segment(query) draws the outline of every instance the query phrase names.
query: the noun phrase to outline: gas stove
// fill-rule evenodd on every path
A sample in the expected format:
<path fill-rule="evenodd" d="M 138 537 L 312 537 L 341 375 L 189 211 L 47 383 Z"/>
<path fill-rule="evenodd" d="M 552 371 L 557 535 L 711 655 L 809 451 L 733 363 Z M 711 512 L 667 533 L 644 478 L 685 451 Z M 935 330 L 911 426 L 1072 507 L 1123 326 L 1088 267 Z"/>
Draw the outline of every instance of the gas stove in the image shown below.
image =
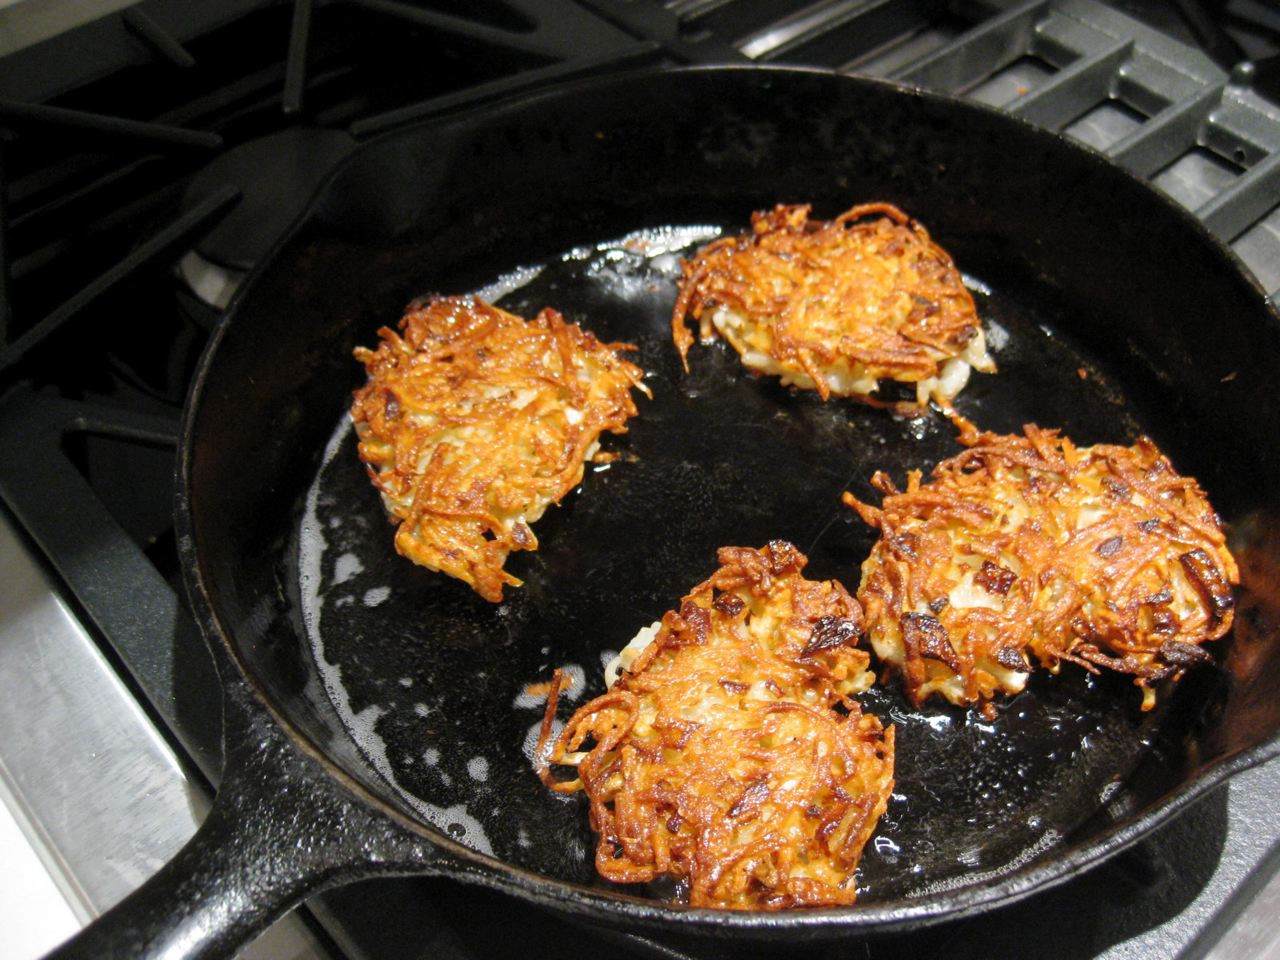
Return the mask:
<path fill-rule="evenodd" d="M 31 867 L 31 878 L 0 889 L 47 887 L 62 910 L 48 915 L 0 910 L 0 951 L 33 957 L 134 889 L 193 833 L 220 773 L 220 695 L 209 658 L 184 606 L 170 519 L 177 420 L 197 357 L 236 287 L 293 219 L 327 170 L 363 140 L 408 123 L 456 114 L 559 79 L 594 76 L 648 63 L 793 63 L 894 80 L 981 101 L 1082 141 L 1176 198 L 1230 245 L 1274 300 L 1280 290 L 1280 11 L 1250 0 L 1100 3 L 1095 0 L 331 0 L 147 0 L 75 25 L 76 3 L 26 0 L 0 7 L 0 763 L 0 851 Z M 849 957 L 1280 957 L 1272 916 L 1280 905 L 1280 827 L 1275 816 L 1280 764 L 1245 772 L 1140 844 L 1080 878 L 983 917 L 904 935 L 805 949 L 822 956 Z M 538 957 L 577 952 L 696 958 L 725 956 L 727 948 L 584 930 L 505 897 L 446 880 L 371 881 L 314 898 L 248 949 L 260 957 Z"/>

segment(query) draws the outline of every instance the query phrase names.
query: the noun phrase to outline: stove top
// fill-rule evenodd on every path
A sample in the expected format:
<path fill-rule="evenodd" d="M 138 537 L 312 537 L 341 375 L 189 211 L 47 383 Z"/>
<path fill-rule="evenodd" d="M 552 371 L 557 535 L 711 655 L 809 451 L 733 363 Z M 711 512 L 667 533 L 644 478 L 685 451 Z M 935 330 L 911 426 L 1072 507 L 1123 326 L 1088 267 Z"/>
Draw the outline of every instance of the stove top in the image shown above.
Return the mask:
<path fill-rule="evenodd" d="M 1252 1 L 1100 4 L 1094 0 L 790 0 L 340 0 L 279 3 L 262 0 L 147 0 L 20 48 L 0 46 L 0 578 L 0 795 L 20 816 L 82 921 L 101 911 L 139 883 L 192 833 L 220 767 L 219 689 L 181 593 L 171 522 L 173 451 L 182 402 L 199 352 L 236 286 L 296 214 L 327 169 L 361 141 L 406 123 L 473 109 L 510 93 L 570 76 L 590 76 L 647 63 L 793 63 L 897 80 L 985 102 L 1082 141 L 1169 193 L 1225 239 L 1273 298 L 1280 294 L 1280 12 Z M 1142 843 L 1082 877 L 990 915 L 913 934 L 806 949 L 829 957 L 973 957 L 1034 952 L 1049 957 L 1280 956 L 1268 919 L 1280 903 L 1280 829 L 1274 822 L 1280 767 L 1273 763 L 1240 776 Z M 548 956 L 568 950 L 674 957 L 718 957 L 726 948 L 581 930 L 516 901 L 453 882 L 417 879 L 373 881 L 317 897 L 255 948 L 261 956 L 433 957 Z"/>

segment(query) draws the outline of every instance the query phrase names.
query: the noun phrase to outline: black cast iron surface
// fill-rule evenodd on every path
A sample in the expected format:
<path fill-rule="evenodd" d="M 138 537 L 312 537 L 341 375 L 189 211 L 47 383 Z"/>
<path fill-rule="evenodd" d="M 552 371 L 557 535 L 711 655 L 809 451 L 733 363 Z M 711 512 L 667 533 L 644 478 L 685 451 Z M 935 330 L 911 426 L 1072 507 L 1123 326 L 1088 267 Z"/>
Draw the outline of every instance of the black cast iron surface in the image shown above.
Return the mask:
<path fill-rule="evenodd" d="M 1134 840 L 1231 770 L 1274 752 L 1278 707 L 1266 693 L 1275 674 L 1275 442 L 1266 425 L 1276 405 L 1263 374 L 1278 367 L 1277 319 L 1223 251 L 1185 215 L 1135 181 L 1053 136 L 988 112 L 892 87 L 817 74 L 723 70 L 615 80 L 498 109 L 480 118 L 394 135 L 358 152 L 332 180 L 235 309 L 199 379 L 185 434 L 180 532 L 207 628 L 229 636 L 236 663 L 284 725 L 357 782 L 349 803 L 393 810 L 458 857 L 451 870 L 555 908 L 620 923 L 750 934 L 887 929 L 927 918 L 963 915 L 1068 876 Z M 1066 427 L 1079 442 L 1130 440 L 1139 428 L 1152 432 L 1182 469 L 1199 476 L 1237 532 L 1245 578 L 1240 624 L 1217 669 L 1187 682 L 1167 713 L 1140 717 L 1134 691 L 1120 684 L 1040 683 L 989 726 L 957 713 L 909 714 L 890 691 L 871 704 L 903 724 L 900 788 L 879 849 L 868 852 L 866 902 L 849 911 L 729 916 L 683 911 L 597 889 L 577 850 L 591 842 L 577 810 L 540 792 L 522 749 L 535 713 L 516 700 L 523 685 L 570 661 L 597 685 L 600 650 L 618 646 L 708 572 L 715 546 L 788 536 L 815 555 L 812 573 L 850 580 L 871 539 L 833 503 L 845 486 L 864 494 L 871 470 L 926 467 L 953 448 L 939 421 L 914 424 L 844 404 L 821 405 L 744 375 L 722 350 L 698 350 L 692 377 L 679 377 L 661 328 L 673 291 L 658 280 L 625 297 L 585 282 L 582 265 L 556 267 L 511 298 L 546 299 L 604 335 L 637 340 L 658 395 L 619 446 L 634 457 L 586 478 L 583 491 L 540 524 L 543 550 L 514 564 L 529 585 L 500 612 L 451 582 L 390 560 L 373 493 L 352 482 L 349 450 L 338 450 L 309 504 L 308 495 L 357 373 L 348 355 L 416 294 L 473 290 L 506 271 L 649 226 L 742 223 L 748 211 L 781 200 L 811 199 L 823 215 L 868 198 L 893 200 L 925 220 L 966 270 L 992 288 L 986 307 L 1010 335 L 999 377 L 977 379 L 960 406 L 986 428 L 1011 429 L 1028 419 Z M 321 856 L 315 882 L 411 864 L 418 841 L 340 872 Z M 323 671 L 310 655 L 303 606 L 319 590 Z M 324 536 L 326 549 L 318 570 L 298 567 L 299 541 Z M 1002 880 L 991 877 L 1031 848 L 1040 855 Z M 334 847 L 323 823 L 302 858 Z M 467 853 L 450 836 L 490 849 L 497 859 Z M 367 524 L 375 536 L 347 536 Z"/>

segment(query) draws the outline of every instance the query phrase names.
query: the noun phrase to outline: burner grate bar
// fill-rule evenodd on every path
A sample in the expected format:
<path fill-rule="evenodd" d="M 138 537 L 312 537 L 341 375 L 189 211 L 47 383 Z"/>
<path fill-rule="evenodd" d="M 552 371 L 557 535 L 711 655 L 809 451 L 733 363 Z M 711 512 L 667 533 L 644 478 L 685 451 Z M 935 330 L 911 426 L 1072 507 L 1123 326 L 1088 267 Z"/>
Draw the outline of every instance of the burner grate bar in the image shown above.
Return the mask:
<path fill-rule="evenodd" d="M 28 124 L 84 131 L 145 142 L 155 146 L 206 149 L 216 149 L 222 146 L 222 138 L 214 133 L 140 121 L 45 105 L 28 104 L 11 101 L 0 101 L 0 118 L 15 124 Z"/>
<path fill-rule="evenodd" d="M 1014 62 L 1029 50 L 1037 27 L 1049 14 L 1049 0 L 1030 0 L 972 28 L 919 61 L 892 74 L 892 80 L 945 92 L 959 93 Z"/>
<path fill-rule="evenodd" d="M 175 66 L 183 68 L 192 68 L 196 63 L 194 57 L 175 39 L 170 35 L 138 6 L 134 6 L 125 10 L 122 15 L 123 22 L 130 32 Z"/>
<path fill-rule="evenodd" d="M 1114 42 L 1100 52 L 1079 59 L 1055 74 L 1041 85 L 1010 103 L 1006 108 L 1011 112 L 1044 127 L 1058 130 L 1092 107 L 1108 98 L 1118 71 L 1132 56 L 1134 47 L 1132 39 Z"/>
<path fill-rule="evenodd" d="M 283 112 L 288 115 L 300 113 L 302 109 L 307 75 L 307 55 L 314 4 L 312 0 L 294 0 L 286 64 L 286 74 L 282 105 Z"/>
<path fill-rule="evenodd" d="M 512 77 L 499 79 L 358 120 L 348 127 L 348 133 L 357 138 L 368 137 L 412 121 L 440 115 L 462 108 L 468 108 L 556 81 L 657 61 L 664 52 L 660 44 L 651 40 L 637 42 L 622 52 L 590 57 L 580 57 L 540 68 L 524 71 Z"/>
<path fill-rule="evenodd" d="M 754 60 L 773 60 L 821 35 L 862 17 L 877 7 L 883 6 L 886 0 L 868 3 L 863 0 L 841 0 L 835 3 L 823 4 L 798 11 L 754 32 L 737 43 L 738 49 L 746 56 Z"/>
<path fill-rule="evenodd" d="M 9 246 L 8 185 L 6 171 L 7 138 L 0 129 L 0 351 L 8 343 L 10 323 L 12 315 L 11 284 L 12 279 Z"/>
<path fill-rule="evenodd" d="M 492 26 L 473 20 L 434 11 L 395 0 L 343 0 L 349 5 L 372 12 L 397 18 L 405 22 L 453 36 L 480 42 L 487 45 L 556 60 L 562 59 L 575 51 L 569 48 L 569 41 L 559 42 L 537 31 L 527 34 Z"/>
<path fill-rule="evenodd" d="M 1226 242 L 1236 238 L 1265 215 L 1275 205 L 1280 195 L 1280 153 L 1276 153 L 1256 164 L 1242 174 L 1226 188 L 1195 210 L 1195 214 L 1218 236 Z"/>
<path fill-rule="evenodd" d="M 96 241 L 100 238 L 108 237 L 112 231 L 137 223 L 140 217 L 152 216 L 157 208 L 176 199 L 179 186 L 171 183 L 158 186 L 152 196 L 132 199 L 124 202 L 115 209 L 82 221 L 82 238 Z M 14 258 L 12 265 L 12 276 L 15 280 L 27 277 L 50 266 L 75 247 L 75 240 L 65 237 L 57 237 Z M 141 160 L 115 175 L 103 178 L 94 185 L 100 190 L 108 190 L 115 181 L 124 180 L 135 175 L 144 175 L 149 165 Z M 82 190 L 69 195 L 68 201 L 78 201 L 89 193 Z M 47 207 L 63 216 L 62 203 L 56 202 Z M 24 223 L 30 218 L 25 213 L 21 219 Z"/>
<path fill-rule="evenodd" d="M 29 330 L 0 352 L 0 379 L 14 370 L 33 350 L 70 321 L 88 304 L 114 287 L 145 264 L 190 243 L 192 239 L 230 209 L 239 198 L 239 190 L 228 186 L 206 199 L 141 245 L 83 289 L 78 292 Z"/>
<path fill-rule="evenodd" d="M 655 40 L 669 56 L 679 63 L 744 63 L 750 61 L 737 48 L 716 34 L 706 30 L 699 36 L 686 38 L 682 30 L 683 20 L 662 8 L 644 3 L 618 3 L 611 0 L 577 0 L 578 3 L 613 26 L 636 38 Z"/>
<path fill-rule="evenodd" d="M 1271 154 L 1280 152 L 1280 107 L 1269 103 L 1237 75 L 1233 75 L 1220 103 L 1208 118 L 1200 133 L 1202 144 L 1241 166 L 1251 166 Z"/>
<path fill-rule="evenodd" d="M 742 47 L 744 52 L 763 61 L 785 60 L 810 65 L 822 63 L 846 69 L 884 47 L 925 28 L 936 13 L 933 2 L 893 0 L 863 0 L 856 4 L 830 8 L 821 18 L 815 15 L 803 22 L 804 31 L 795 31 L 779 43 L 775 31 L 760 31 Z"/>
<path fill-rule="evenodd" d="M 32 197 L 45 184 L 24 178 L 13 185 L 11 200 L 17 203 L 27 201 L 24 211 L 11 219 L 10 226 L 16 230 L 22 230 L 29 224 L 38 224 L 46 218 L 64 215 L 66 211 L 89 197 L 111 192 L 114 187 L 134 175 L 154 157 L 126 162 L 119 166 L 107 168 L 103 174 L 82 185 L 66 185 L 59 191 L 45 190 L 41 191 L 49 198 L 43 202 L 30 202 Z M 15 276 L 21 276 L 23 257 L 15 265 Z M 80 223 L 85 224 L 82 217 Z"/>
<path fill-rule="evenodd" d="M 1061 69 L 1067 68 L 1080 58 L 1089 56 L 1108 47 L 1116 40 L 1132 40 L 1131 36 L 1110 34 L 1099 26 L 1072 15 L 1063 4 L 1053 3 L 1050 7 L 1049 15 L 1036 24 L 1028 52 L 1056 68 Z"/>
<path fill-rule="evenodd" d="M 736 0 L 665 0 L 665 6 L 674 14 L 683 20 L 695 20 L 703 17 L 722 8 L 733 6 Z"/>
<path fill-rule="evenodd" d="M 1137 129 L 1108 148 L 1107 153 L 1113 160 L 1139 176 L 1149 177 L 1170 163 L 1195 144 L 1198 130 L 1213 109 L 1220 103 L 1227 84 L 1221 83 L 1206 88 L 1190 99 L 1173 103 L 1148 119 Z"/>

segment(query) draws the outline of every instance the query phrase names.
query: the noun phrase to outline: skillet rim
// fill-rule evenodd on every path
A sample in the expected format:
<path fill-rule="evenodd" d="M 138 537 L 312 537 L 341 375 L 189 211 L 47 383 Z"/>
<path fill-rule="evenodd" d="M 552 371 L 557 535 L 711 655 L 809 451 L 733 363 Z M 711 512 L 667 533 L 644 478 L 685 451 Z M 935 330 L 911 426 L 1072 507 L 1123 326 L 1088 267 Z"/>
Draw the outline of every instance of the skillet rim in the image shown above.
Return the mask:
<path fill-rule="evenodd" d="M 330 183 L 371 146 L 425 127 L 483 123 L 541 100 L 570 98 L 575 91 L 619 84 L 640 84 L 655 76 L 748 73 L 756 75 L 819 77 L 930 101 L 946 109 L 974 111 L 1013 125 L 1059 150 L 1078 151 L 1081 161 L 1138 185 L 1182 222 L 1257 295 L 1272 330 L 1280 331 L 1280 310 L 1235 252 L 1182 205 L 1091 147 L 996 108 L 896 82 L 811 67 L 735 64 L 638 67 L 602 76 L 569 79 L 392 130 L 357 145 L 320 182 L 304 208 L 245 279 L 205 347 L 191 383 L 182 416 L 177 453 L 175 521 L 184 584 L 206 644 L 218 648 L 236 673 L 221 677 L 225 692 L 238 681 L 289 740 L 353 795 L 353 800 L 386 816 L 401 829 L 429 842 L 455 862 L 442 865 L 423 864 L 422 871 L 502 891 L 556 911 L 597 921 L 623 919 L 654 929 L 665 929 L 673 919 L 702 932 L 774 933 L 831 930 L 887 933 L 965 918 L 1014 902 L 1068 881 L 1130 846 L 1207 795 L 1233 775 L 1280 756 L 1280 728 L 1260 743 L 1212 762 L 1150 804 L 1144 812 L 1111 825 L 1082 842 L 1067 843 L 993 880 L 910 899 L 861 902 L 845 907 L 768 912 L 733 911 L 687 907 L 611 889 L 562 880 L 474 851 L 380 796 L 338 764 L 280 708 L 236 646 L 213 601 L 205 564 L 195 542 L 191 482 L 198 424 L 206 384 L 215 368 L 220 344 L 260 280 L 315 212 Z M 376 861 L 369 860 L 370 874 L 376 873 Z"/>

